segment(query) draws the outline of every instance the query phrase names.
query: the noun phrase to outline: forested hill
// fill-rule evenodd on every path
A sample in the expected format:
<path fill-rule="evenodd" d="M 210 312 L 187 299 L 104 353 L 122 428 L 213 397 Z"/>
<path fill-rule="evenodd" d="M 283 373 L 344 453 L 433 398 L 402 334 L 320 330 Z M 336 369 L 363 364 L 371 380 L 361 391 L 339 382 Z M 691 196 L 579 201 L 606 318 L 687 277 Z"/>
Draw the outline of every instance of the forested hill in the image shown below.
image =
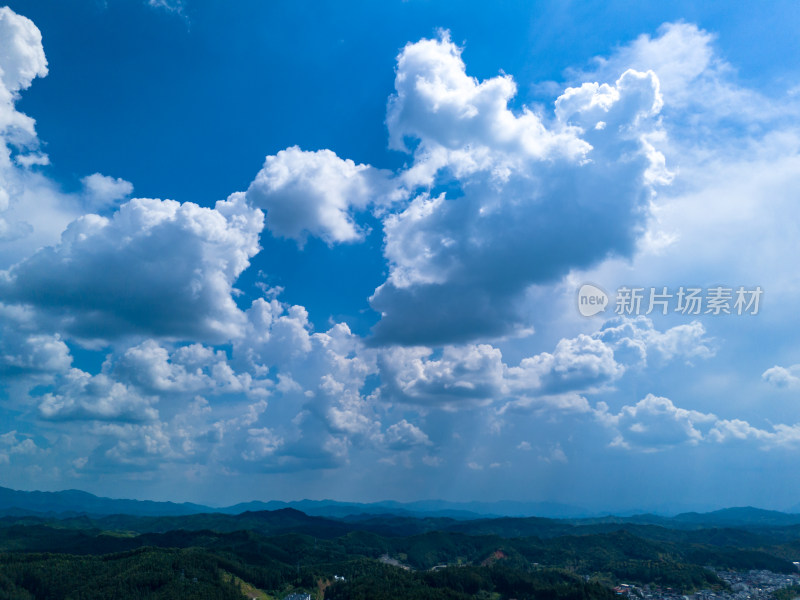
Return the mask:
<path fill-rule="evenodd" d="M 104 499 L 76 491 L 52 493 L 0 490 L 0 577 L 0 599 L 193 598 L 255 598 L 279 600 L 294 592 L 310 593 L 316 600 L 370 599 L 487 600 L 612 600 L 612 587 L 624 582 L 688 593 L 699 589 L 726 590 L 728 585 L 715 571 L 763 569 L 787 578 L 798 571 L 792 562 L 800 560 L 800 520 L 799 516 L 747 508 L 664 517 L 649 515 L 579 519 L 519 518 L 428 515 L 356 513 L 336 518 L 310 515 L 296 509 L 252 510 L 229 514 L 198 505 L 146 503 Z"/>
<path fill-rule="evenodd" d="M 496 536 L 506 538 L 528 537 L 547 538 L 611 533 L 625 531 L 642 538 L 679 543 L 697 543 L 718 546 L 755 547 L 792 540 L 800 536 L 800 525 L 777 526 L 761 524 L 757 521 L 737 526 L 703 526 L 697 523 L 687 526 L 675 520 L 662 521 L 658 525 L 635 519 L 612 519 L 572 521 L 536 518 L 505 518 L 462 520 L 439 517 L 418 518 L 388 515 L 368 515 L 338 519 L 311 516 L 294 509 L 280 509 L 275 511 L 250 511 L 235 515 L 217 513 L 165 516 L 116 515 L 94 516 L 83 515 L 71 516 L 27 512 L 22 515 L 8 514 L 0 519 L 0 526 L 17 525 L 52 525 L 60 528 L 105 530 L 138 533 L 160 533 L 177 530 L 231 532 L 247 529 L 264 535 L 278 535 L 286 533 L 301 533 L 324 539 L 334 538 L 351 532 L 364 531 L 387 537 L 403 537 L 434 532 Z"/>
<path fill-rule="evenodd" d="M 687 591 L 703 588 L 720 588 L 725 586 L 704 564 L 724 569 L 767 569 L 777 572 L 794 573 L 795 567 L 779 554 L 793 552 L 791 545 L 764 549 L 726 547 L 647 540 L 623 531 L 604 534 L 559 537 L 548 539 L 475 536 L 451 532 L 435 532 L 403 537 L 385 537 L 367 532 L 354 532 L 328 539 L 302 534 L 265 535 L 249 530 L 230 532 L 179 530 L 144 534 L 40 524 L 8 524 L 0 529 L 0 591 L 1 598 L 98 598 L 102 597 L 147 598 L 226 598 L 244 585 L 280 596 L 294 589 L 320 592 L 326 598 L 469 598 L 483 591 L 495 598 L 610 599 L 609 586 L 623 581 L 668 586 Z M 117 588 L 126 592 L 122 596 L 98 595 Z"/>
<path fill-rule="evenodd" d="M 313 591 L 319 600 L 351 598 L 477 598 L 531 598 L 559 600 L 611 599 L 609 588 L 621 582 L 667 586 L 687 592 L 703 588 L 722 589 L 726 585 L 708 567 L 739 570 L 762 569 L 785 574 L 797 572 L 791 561 L 800 555 L 800 536 L 791 539 L 792 528 L 756 532 L 736 529 L 671 529 L 654 525 L 606 523 L 577 524 L 541 519 L 492 519 L 467 522 L 448 519 L 419 519 L 416 527 L 408 517 L 369 518 L 346 522 L 310 516 L 292 509 L 225 515 L 219 513 L 166 517 L 117 516 L 56 518 L 6 516 L 0 520 L 0 598 L 227 598 L 246 590 L 260 590 L 277 599 L 293 590 Z M 525 535 L 531 529 L 548 535 Z"/>

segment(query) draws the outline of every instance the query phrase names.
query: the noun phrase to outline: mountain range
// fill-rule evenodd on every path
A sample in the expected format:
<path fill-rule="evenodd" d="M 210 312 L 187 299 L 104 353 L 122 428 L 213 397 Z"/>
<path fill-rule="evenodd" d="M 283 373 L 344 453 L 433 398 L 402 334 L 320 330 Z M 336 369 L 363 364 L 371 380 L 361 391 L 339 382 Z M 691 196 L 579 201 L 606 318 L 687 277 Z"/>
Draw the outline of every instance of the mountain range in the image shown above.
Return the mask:
<path fill-rule="evenodd" d="M 707 512 L 686 512 L 671 516 L 644 513 L 626 515 L 594 515 L 581 508 L 557 503 L 533 502 L 470 502 L 458 503 L 434 500 L 405 503 L 391 501 L 372 503 L 353 503 L 323 500 L 248 502 L 225 507 L 213 507 L 197 504 L 104 498 L 77 489 L 53 492 L 16 490 L 0 487 L 0 516 L 47 516 L 51 517 L 127 515 L 142 517 L 173 517 L 197 515 L 238 515 L 277 510 L 285 516 L 293 509 L 313 517 L 322 517 L 364 525 L 377 518 L 384 527 L 392 523 L 401 528 L 413 520 L 478 521 L 538 523 L 537 528 L 544 522 L 555 520 L 563 525 L 597 526 L 617 524 L 656 525 L 673 529 L 684 529 L 737 527 L 742 528 L 783 527 L 800 525 L 800 514 L 746 507 L 729 508 Z M 459 529 L 455 523 L 446 528 Z"/>

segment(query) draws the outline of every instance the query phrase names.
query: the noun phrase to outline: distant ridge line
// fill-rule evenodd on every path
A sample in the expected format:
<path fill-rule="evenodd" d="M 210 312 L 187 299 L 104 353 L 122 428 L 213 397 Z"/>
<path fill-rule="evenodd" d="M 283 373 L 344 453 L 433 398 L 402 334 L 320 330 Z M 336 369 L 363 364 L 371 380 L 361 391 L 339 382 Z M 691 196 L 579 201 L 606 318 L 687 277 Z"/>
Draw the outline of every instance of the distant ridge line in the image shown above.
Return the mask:
<path fill-rule="evenodd" d="M 800 525 L 800 513 L 761 509 L 749 506 L 726 508 L 705 512 L 689 511 L 670 516 L 644 512 L 622 511 L 618 514 L 597 513 L 578 507 L 558 503 L 506 501 L 492 502 L 454 502 L 435 500 L 408 502 L 387 501 L 370 503 L 344 502 L 332 500 L 266 501 L 251 501 L 218 508 L 197 503 L 106 498 L 76 489 L 52 492 L 40 491 L 23 491 L 0 487 L 0 512 L 5 515 L 46 514 L 102 515 L 123 514 L 139 516 L 179 516 L 216 513 L 230 515 L 252 512 L 294 509 L 307 515 L 350 520 L 360 520 L 383 516 L 418 518 L 447 518 L 455 520 L 474 520 L 498 518 L 543 518 L 589 523 L 641 523 L 680 526 L 712 525 L 721 527 L 738 525 L 769 526 Z"/>

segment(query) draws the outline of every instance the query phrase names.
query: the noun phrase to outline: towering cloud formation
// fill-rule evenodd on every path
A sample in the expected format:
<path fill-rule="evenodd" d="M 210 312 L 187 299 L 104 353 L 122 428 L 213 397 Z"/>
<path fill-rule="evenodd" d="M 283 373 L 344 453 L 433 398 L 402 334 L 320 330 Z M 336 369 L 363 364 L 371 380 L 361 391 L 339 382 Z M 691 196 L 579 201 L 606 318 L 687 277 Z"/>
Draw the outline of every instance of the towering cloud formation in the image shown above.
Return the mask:
<path fill-rule="evenodd" d="M 611 83 L 588 83 L 567 90 L 556 101 L 552 115 L 538 115 L 526 107 L 516 113 L 508 107 L 516 92 L 516 84 L 508 74 L 479 82 L 467 74 L 460 50 L 443 31 L 439 37 L 408 44 L 398 56 L 394 93 L 388 102 L 387 117 L 390 147 L 412 154 L 412 163 L 394 175 L 340 158 L 330 151 L 306 152 L 294 146 L 269 157 L 247 192 L 248 201 L 266 210 L 267 226 L 273 234 L 303 243 L 308 235 L 318 236 L 329 244 L 358 241 L 364 237 L 354 215 L 370 207 L 382 215 L 389 275 L 370 300 L 373 308 L 383 316 L 374 333 L 375 344 L 443 344 L 506 335 L 525 324 L 520 305 L 526 288 L 558 280 L 571 269 L 588 267 L 612 255 L 630 256 L 645 224 L 654 185 L 670 181 L 663 158 L 650 141 L 658 129 L 656 118 L 662 106 L 658 80 L 651 71 L 622 70 Z"/>
<path fill-rule="evenodd" d="M 32 21 L 11 11 L 7 6 L 0 9 L 0 41 L 4 50 L 0 60 L 0 127 L 5 135 L 15 135 L 14 142 L 19 143 L 35 141 L 34 120 L 16 111 L 14 103 L 19 96 L 19 92 L 28 88 L 36 77 L 45 77 L 48 72 L 46 59 L 42 46 L 41 34 Z M 7 163 L 9 150 L 7 147 L 5 159 Z"/>
<path fill-rule="evenodd" d="M 15 103 L 21 91 L 27 89 L 36 77 L 44 77 L 48 74 L 47 63 L 41 43 L 41 34 L 32 21 L 13 12 L 7 6 L 0 9 L 0 45 L 3 49 L 0 59 L 0 152 L 0 242 L 13 240 L 28 234 L 31 226 L 25 221 L 9 218 L 7 212 L 12 206 L 13 197 L 22 192 L 15 173 L 13 153 L 17 151 L 16 162 L 26 163 L 26 155 L 34 163 L 37 155 L 29 153 L 38 147 L 33 119 L 16 110 Z"/>
<path fill-rule="evenodd" d="M 377 289 L 370 303 L 383 317 L 375 329 L 376 343 L 435 344 L 508 334 L 524 324 L 519 307 L 524 290 L 531 285 L 555 281 L 572 269 L 590 266 L 611 255 L 629 256 L 644 226 L 654 183 L 668 180 L 662 157 L 646 138 L 657 128 L 653 119 L 662 106 L 657 77 L 651 72 L 625 71 L 613 84 L 588 84 L 567 90 L 556 102 L 554 115 L 548 120 L 526 109 L 517 115 L 508 108 L 516 87 L 508 75 L 479 82 L 468 76 L 458 48 L 443 34 L 441 38 L 407 45 L 398 58 L 395 95 L 390 99 L 387 120 L 392 144 L 399 149 L 415 142 L 414 165 L 401 176 L 410 184 L 429 186 L 431 192 L 418 195 L 406 209 L 385 218 L 386 254 L 391 270 L 387 282 Z M 437 185 L 447 183 L 459 187 L 461 193 L 436 192 Z"/>

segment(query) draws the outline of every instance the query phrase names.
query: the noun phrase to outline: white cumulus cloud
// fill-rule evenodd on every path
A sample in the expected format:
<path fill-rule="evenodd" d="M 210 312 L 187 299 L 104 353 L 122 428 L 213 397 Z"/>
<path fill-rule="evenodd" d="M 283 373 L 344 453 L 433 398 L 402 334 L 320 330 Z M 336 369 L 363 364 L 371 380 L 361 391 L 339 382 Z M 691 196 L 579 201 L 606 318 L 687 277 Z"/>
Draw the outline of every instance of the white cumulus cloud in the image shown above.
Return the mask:
<path fill-rule="evenodd" d="M 362 241 L 365 231 L 356 223 L 355 214 L 372 205 L 379 206 L 401 196 L 401 192 L 393 187 L 389 172 L 341 158 L 330 150 L 304 151 L 295 146 L 286 149 L 266 158 L 265 164 L 248 189 L 247 198 L 250 203 L 265 210 L 267 228 L 276 236 L 292 239 L 303 245 L 309 235 L 319 237 L 329 244 Z"/>
<path fill-rule="evenodd" d="M 795 387 L 800 383 L 800 365 L 794 365 L 787 367 L 783 367 L 777 365 L 766 370 L 762 375 L 762 379 L 768 383 L 778 388 Z"/>
<path fill-rule="evenodd" d="M 630 256 L 645 225 L 655 182 L 667 182 L 663 156 L 654 149 L 650 136 L 659 129 L 655 118 L 662 104 L 657 77 L 651 72 L 625 71 L 611 83 L 570 88 L 559 98 L 549 122 L 527 109 L 516 115 L 507 106 L 516 88 L 508 75 L 480 82 L 468 76 L 458 48 L 444 36 L 407 45 L 398 59 L 395 96 L 390 100 L 387 120 L 393 145 L 404 149 L 406 139 L 417 141 L 413 166 L 403 175 L 416 185 L 449 182 L 461 189 L 462 195 L 420 193 L 404 210 L 384 218 L 385 254 L 391 268 L 388 280 L 375 291 L 370 303 L 383 317 L 374 330 L 376 343 L 443 344 L 504 335 L 528 325 L 521 314 L 524 292 L 530 285 L 556 282 L 572 268 L 585 268 L 613 255 Z"/>
<path fill-rule="evenodd" d="M 231 296 L 233 283 L 259 249 L 258 236 L 263 224 L 261 211 L 248 207 L 240 193 L 210 209 L 169 200 L 135 199 L 123 205 L 109 218 L 89 214 L 75 220 L 64 232 L 58 245 L 45 248 L 0 274 L 0 290 L 7 301 L 33 306 L 40 312 L 43 321 L 49 320 L 76 337 L 87 339 L 107 339 L 126 334 L 147 334 L 175 339 L 204 339 L 223 341 L 242 335 L 245 318 Z"/>
<path fill-rule="evenodd" d="M 121 178 L 115 178 L 97 173 L 81 178 L 84 189 L 84 198 L 87 209 L 91 211 L 99 211 L 113 206 L 118 202 L 129 196 L 133 190 L 133 185 L 129 182 Z"/>
<path fill-rule="evenodd" d="M 152 421 L 158 418 L 158 412 L 153 406 L 155 398 L 141 395 L 129 387 L 110 378 L 104 374 L 92 375 L 78 369 L 71 369 L 63 378 L 54 392 L 46 393 L 39 402 L 39 413 L 42 418 L 49 420 L 85 420 L 134 422 Z"/>

